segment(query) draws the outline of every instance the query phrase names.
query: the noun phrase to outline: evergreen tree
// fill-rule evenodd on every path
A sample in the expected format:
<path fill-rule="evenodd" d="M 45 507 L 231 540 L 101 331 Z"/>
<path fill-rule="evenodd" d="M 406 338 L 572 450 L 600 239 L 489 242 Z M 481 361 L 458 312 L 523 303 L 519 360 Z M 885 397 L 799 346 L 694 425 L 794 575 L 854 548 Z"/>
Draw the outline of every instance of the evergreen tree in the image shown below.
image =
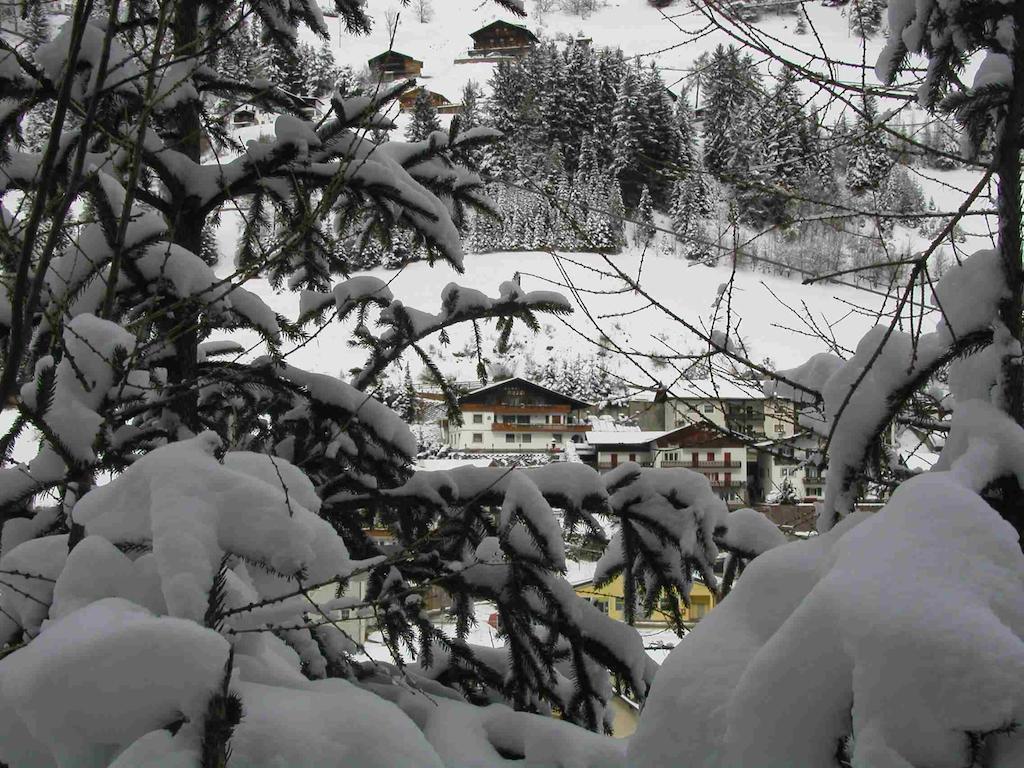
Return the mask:
<path fill-rule="evenodd" d="M 26 38 L 29 50 L 33 57 L 40 46 L 49 41 L 51 36 L 49 18 L 44 5 L 44 0 L 32 0 L 28 4 L 28 14 Z"/>
<path fill-rule="evenodd" d="M 434 131 L 439 131 L 441 127 L 437 111 L 432 102 L 429 92 L 424 88 L 420 88 L 414 102 L 411 121 L 405 130 L 405 136 L 408 141 L 425 141 Z"/>
<path fill-rule="evenodd" d="M 681 140 L 675 106 L 656 66 L 652 64 L 650 68 L 642 73 L 639 84 L 640 96 L 644 104 L 645 117 L 639 160 L 639 172 L 650 191 L 655 207 L 664 208 L 670 204 L 672 181 L 680 160 Z"/>
<path fill-rule="evenodd" d="M 799 91 L 796 86 L 796 75 L 791 69 L 785 69 L 777 80 L 774 88 L 764 103 L 766 148 L 765 158 L 771 182 L 792 190 L 801 178 L 809 171 L 808 152 L 807 121 Z"/>
<path fill-rule="evenodd" d="M 924 192 L 905 167 L 895 166 L 888 175 L 880 196 L 879 208 L 889 213 L 897 213 L 910 214 L 923 212 L 926 206 Z M 905 218 L 903 222 L 909 225 L 914 222 L 914 218 Z"/>
<path fill-rule="evenodd" d="M 552 485 L 516 475 L 503 484 L 487 468 L 455 483 L 412 474 L 416 441 L 398 417 L 368 394 L 384 372 L 428 338 L 460 323 L 538 324 L 540 312 L 566 312 L 567 302 L 548 293 L 504 289 L 494 298 L 450 284 L 431 313 L 404 306 L 377 277 L 351 273 L 349 238 L 378 236 L 458 267 L 462 257 L 453 209 L 473 205 L 482 185 L 454 161 L 448 144 L 381 154 L 365 133 L 401 95 L 398 87 L 369 100 L 335 100 L 331 121 L 307 122 L 286 78 L 259 84 L 225 75 L 220 47 L 243 13 L 258 19 L 266 46 L 296 51 L 300 25 L 327 36 L 316 4 L 255 1 L 229 11 L 198 3 L 169 3 L 112 26 L 103 7 L 83 26 L 85 5 L 61 32 L 73 89 L 39 81 L 37 68 L 9 55 L 1 69 L 5 101 L 0 168 L 4 208 L 2 396 L 19 414 L 5 438 L 0 473 L 4 573 L 21 581 L 0 591 L 4 724 L 0 761 L 9 765 L 205 765 L 339 765 L 366 748 L 369 762 L 433 765 L 438 756 L 412 718 L 419 701 L 401 703 L 412 685 L 428 688 L 455 718 L 483 732 L 482 711 L 552 712 L 595 731 L 604 728 L 613 673 L 642 700 L 653 678 L 640 638 L 581 600 L 565 580 L 560 526 L 587 526 L 593 515 Z M 414 648 L 426 676 L 376 662 L 365 678 L 358 645 L 334 617 L 342 595 L 376 613 L 388 648 Z M 343 378 L 300 369 L 290 355 L 336 316 L 353 321 L 351 342 L 368 356 Z M 276 117 L 274 135 L 243 150 L 216 129 L 215 99 L 253 102 Z M 478 654 L 465 641 L 475 602 L 488 597 L 504 618 L 505 654 Z M 12 140 L 17 123 L 37 104 L 49 109 L 55 128 L 43 153 L 24 152 Z M 232 255 L 210 251 L 210 233 L 222 214 L 234 217 L 237 273 L 222 279 L 209 265 Z M 252 277 L 303 296 L 298 317 L 283 318 L 246 286 Z M 451 595 L 460 628 L 447 633 L 427 621 L 423 596 L 437 585 Z M 553 721 L 522 715 L 507 734 L 538 744 Z M 370 25 L 359 1 L 339 0 L 340 23 L 365 33 Z M 571 478 L 583 500 L 609 497 L 597 473 Z M 8 449 L 27 427 L 36 457 L 24 465 L 10 462 Z M 266 354 L 245 360 L 228 337 L 256 333 Z M 152 99 L 154 80 L 170 71 L 182 85 Z M 388 553 L 366 530 L 389 530 Z M 211 156 L 235 149 L 229 165 Z"/>
<path fill-rule="evenodd" d="M 637 67 L 628 65 L 624 71 L 620 83 L 613 114 L 614 126 L 613 166 L 617 173 L 622 189 L 622 196 L 628 201 L 636 202 L 645 177 L 643 153 L 646 145 L 647 118 L 646 109 L 640 90 Z"/>
<path fill-rule="evenodd" d="M 637 248 L 646 249 L 655 235 L 653 212 L 653 205 L 648 187 L 646 185 L 642 188 L 639 200 L 633 217 L 636 222 L 634 230 L 633 243 Z"/>
<path fill-rule="evenodd" d="M 756 67 L 749 55 L 742 55 L 737 48 L 718 46 L 711 57 L 704 80 L 704 162 L 709 171 L 726 180 L 742 180 L 752 167 L 759 167 L 759 159 L 762 154 L 761 117 L 760 104 L 762 89 Z"/>
<path fill-rule="evenodd" d="M 870 37 L 881 28 L 882 14 L 887 4 L 886 0 L 851 0 L 848 11 L 850 29 L 862 37 Z"/>
<path fill-rule="evenodd" d="M 883 187 L 892 165 L 886 135 L 879 127 L 879 119 L 876 100 L 871 96 L 865 96 L 862 109 L 852 136 L 853 143 L 846 183 L 848 188 L 856 194 L 879 190 Z"/>
<path fill-rule="evenodd" d="M 305 94 L 314 95 L 321 95 L 329 93 L 334 89 L 340 78 L 340 72 L 335 63 L 333 52 L 328 41 L 324 41 L 316 52 L 310 47 L 306 50 L 303 64 L 306 70 Z"/>
<path fill-rule="evenodd" d="M 413 382 L 408 362 L 405 367 L 402 390 L 402 405 L 398 412 L 403 421 L 410 424 L 415 422 L 417 418 L 417 411 L 418 397 Z"/>
<path fill-rule="evenodd" d="M 483 122 L 481 99 L 483 95 L 479 85 L 473 80 L 468 80 L 463 88 L 461 96 L 462 108 L 460 112 L 460 120 L 463 130 L 480 126 Z"/>

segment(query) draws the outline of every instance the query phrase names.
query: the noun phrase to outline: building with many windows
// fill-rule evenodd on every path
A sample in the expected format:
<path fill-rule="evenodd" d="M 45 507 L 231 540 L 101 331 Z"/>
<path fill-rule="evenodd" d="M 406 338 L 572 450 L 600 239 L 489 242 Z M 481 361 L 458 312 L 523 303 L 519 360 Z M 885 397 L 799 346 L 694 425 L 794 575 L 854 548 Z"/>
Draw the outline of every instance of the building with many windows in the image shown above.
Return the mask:
<path fill-rule="evenodd" d="M 519 377 L 514 377 L 479 388 L 459 398 L 458 402 L 462 420 L 461 426 L 442 419 L 442 427 L 447 444 L 456 451 L 503 452 L 563 452 L 569 443 L 580 443 L 591 427 L 582 417 L 582 412 L 590 407 L 588 403 Z"/>
<path fill-rule="evenodd" d="M 626 462 L 633 462 L 643 466 L 671 468 L 685 468 L 705 475 L 714 491 L 725 501 L 745 504 L 750 502 L 749 485 L 756 480 L 757 460 L 748 462 L 748 448 L 741 440 L 729 436 L 713 428 L 700 425 L 689 425 L 665 431 L 607 432 L 589 432 L 585 434 L 586 446 L 577 451 L 583 460 L 601 470 L 610 470 Z"/>

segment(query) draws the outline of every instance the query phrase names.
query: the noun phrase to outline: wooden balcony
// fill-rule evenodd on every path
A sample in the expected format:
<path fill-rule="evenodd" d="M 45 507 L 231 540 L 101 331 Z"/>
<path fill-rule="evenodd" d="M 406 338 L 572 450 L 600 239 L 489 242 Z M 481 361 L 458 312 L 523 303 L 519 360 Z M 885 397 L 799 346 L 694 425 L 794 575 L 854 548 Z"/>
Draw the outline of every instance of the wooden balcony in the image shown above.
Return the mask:
<path fill-rule="evenodd" d="M 697 470 L 702 470 L 737 469 L 741 468 L 741 461 L 700 461 L 696 463 L 691 461 L 679 462 L 662 461 L 661 466 L 665 468 L 685 468 Z"/>
<path fill-rule="evenodd" d="M 537 432 L 560 433 L 579 433 L 588 431 L 592 429 L 591 424 L 509 424 L 498 422 L 491 423 L 491 432 Z"/>

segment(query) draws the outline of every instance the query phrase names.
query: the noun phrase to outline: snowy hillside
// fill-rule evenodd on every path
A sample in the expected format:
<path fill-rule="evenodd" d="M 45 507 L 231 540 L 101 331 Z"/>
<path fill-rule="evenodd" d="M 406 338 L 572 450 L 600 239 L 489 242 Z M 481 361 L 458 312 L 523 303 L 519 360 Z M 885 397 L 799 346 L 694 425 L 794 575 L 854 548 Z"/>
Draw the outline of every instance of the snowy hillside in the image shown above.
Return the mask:
<path fill-rule="evenodd" d="M 413 265 L 397 273 L 377 272 L 390 281 L 393 294 L 408 305 L 436 312 L 440 290 L 451 280 L 496 296 L 498 285 L 520 271 L 526 290 L 555 287 L 568 294 L 565 277 L 582 292 L 570 297 L 578 311 L 571 328 L 558 320 L 549 321 L 538 338 L 524 336 L 518 358 L 595 352 L 594 341 L 604 336 L 631 352 L 701 351 L 693 338 L 661 310 L 643 307 L 649 302 L 589 270 L 590 265 L 608 271 L 600 256 L 575 254 L 559 264 L 547 253 L 468 255 L 463 277 L 444 266 Z M 834 337 L 839 349 L 850 348 L 874 322 L 871 315 L 884 309 L 883 295 L 835 285 L 800 286 L 799 282 L 740 271 L 729 309 L 751 359 L 786 367 L 800 363 L 824 347 L 790 308 L 811 316 Z M 486 88 L 492 64 L 455 64 L 472 44 L 469 33 L 498 18 L 512 18 L 490 3 L 434 2 L 429 23 L 421 23 L 412 7 L 400 9 L 394 0 L 367 0 L 367 8 L 375 23 L 371 34 L 359 37 L 342 34 L 337 20 L 329 20 L 337 63 L 362 69 L 367 59 L 391 47 L 425 62 L 421 83 L 457 102 L 463 86 L 472 79 Z M 723 31 L 699 35 L 707 20 L 687 3 L 676 3 L 662 12 L 642 0 L 610 1 L 585 18 L 554 11 L 538 14 L 534 2 L 528 0 L 526 25 L 543 37 L 588 37 L 598 46 L 621 46 L 626 54 L 657 63 L 674 92 L 690 87 L 694 59 L 721 43 L 732 42 Z M 817 70 L 819 45 L 835 60 L 853 63 L 836 71 L 838 80 L 860 80 L 859 61 L 873 62 L 884 43 L 882 34 L 866 41 L 850 32 L 844 9 L 806 4 L 815 34 L 797 35 L 794 15 L 767 15 L 760 25 L 764 42 Z M 731 277 L 729 267 L 692 266 L 684 261 L 648 254 L 643 260 L 642 281 L 655 298 L 701 329 L 724 328 L 724 319 L 712 320 L 712 307 L 718 288 Z M 334 324 L 290 357 L 297 364 L 334 375 L 362 361 L 362 353 L 345 345 L 350 329 Z M 955 208 L 978 179 L 976 171 L 914 171 L 915 177 L 941 211 Z M 460 380 L 474 379 L 475 359 L 452 356 L 466 345 L 471 331 L 459 329 L 448 350 L 436 349 L 442 371 Z M 297 317 L 296 299 L 277 295 L 258 280 L 254 287 L 280 314 Z M 804 84 L 806 95 L 833 121 L 845 106 Z M 927 241 L 920 233 L 900 227 L 894 240 L 901 251 L 919 250 Z M 966 252 L 985 245 L 988 234 L 982 218 L 968 222 Z M 906 100 L 890 100 L 882 106 L 901 111 L 901 120 L 912 125 L 923 113 L 907 108 Z M 636 277 L 641 264 L 638 253 L 626 253 L 612 258 L 627 273 Z M 625 378 L 647 386 L 651 379 L 625 360 L 616 365 Z M 222 237 L 226 252 L 230 253 L 238 216 L 224 216 Z M 392 43 L 388 20 L 398 10 L 398 22 Z M 219 273 L 230 274 L 233 265 L 221 263 Z"/>
<path fill-rule="evenodd" d="M 395 296 L 410 306 L 436 312 L 441 288 L 451 281 L 496 295 L 499 284 L 520 271 L 527 290 L 555 287 L 569 294 L 560 266 L 581 293 L 570 297 L 578 311 L 571 327 L 553 319 L 538 338 L 524 336 L 520 359 L 528 353 L 541 360 L 551 354 L 590 354 L 597 350 L 592 342 L 604 336 L 631 352 L 700 351 L 693 337 L 662 311 L 651 308 L 636 312 L 648 302 L 632 293 L 601 293 L 622 290 L 622 284 L 594 274 L 587 267 L 607 268 L 598 256 L 574 254 L 559 265 L 546 253 L 467 255 L 464 277 L 443 266 L 412 265 L 397 273 L 377 272 L 390 281 Z M 796 365 L 824 346 L 808 334 L 810 328 L 785 306 L 802 312 L 801 301 L 821 328 L 828 328 L 840 348 L 851 348 L 874 322 L 869 315 L 884 310 L 885 298 L 881 294 L 833 285 L 802 287 L 799 282 L 740 271 L 730 309 L 751 359 L 759 362 L 767 358 L 780 367 Z M 374 20 L 373 30 L 366 36 L 344 35 L 338 20 L 329 20 L 336 63 L 362 70 L 369 58 L 391 48 L 424 61 L 421 83 L 455 102 L 470 79 L 486 88 L 493 64 L 455 64 L 473 43 L 468 34 L 498 18 L 517 21 L 491 3 L 433 2 L 429 22 L 421 23 L 412 7 L 402 8 L 393 0 L 367 0 L 366 8 Z M 703 35 L 707 20 L 686 2 L 677 2 L 662 12 L 642 0 L 608 2 L 585 18 L 553 10 L 538 15 L 535 2 L 527 0 L 528 19 L 520 21 L 544 38 L 590 37 L 596 46 L 620 46 L 628 56 L 658 63 L 673 92 L 692 87 L 692 66 L 697 57 L 733 40 L 719 29 Z M 836 71 L 837 80 L 861 80 L 858 62 L 873 62 L 884 44 L 882 34 L 864 40 L 850 31 L 844 9 L 806 4 L 814 35 L 797 35 L 795 15 L 767 15 L 759 26 L 764 41 L 814 69 L 821 69 L 819 44 L 835 60 L 852 63 Z M 724 319 L 712 320 L 712 305 L 719 287 L 731 277 L 729 267 L 692 266 L 683 261 L 647 254 L 641 276 L 655 298 L 698 327 L 724 329 Z M 290 357 L 296 364 L 335 375 L 362 361 L 361 352 L 345 346 L 350 329 L 334 324 Z M 914 177 L 941 211 L 955 209 L 980 176 L 973 170 L 925 171 L 914 168 Z M 459 329 L 448 350 L 436 349 L 442 371 L 460 380 L 474 379 L 475 359 L 452 356 L 468 343 L 470 330 Z M 250 285 L 282 315 L 297 317 L 297 301 L 254 280 Z M 893 241 L 902 253 L 924 248 L 928 240 L 917 232 L 899 226 Z M 979 217 L 966 225 L 965 253 L 987 244 L 988 229 Z M 805 94 L 834 121 L 846 106 L 804 84 Z M 224 252 L 231 253 L 239 216 L 225 213 L 222 229 Z M 899 112 L 904 124 L 924 119 L 903 100 L 890 99 L 882 105 Z M 625 360 L 613 365 L 625 378 L 647 386 L 651 379 Z M 612 259 L 629 275 L 638 275 L 639 254 L 627 252 Z M 255 138 L 264 127 L 244 129 L 243 139 Z M 399 14 L 393 41 L 388 20 Z M 233 265 L 222 262 L 219 273 L 230 274 Z M 398 115 L 399 127 L 409 118 Z"/>
<path fill-rule="evenodd" d="M 470 254 L 465 259 L 465 274 L 459 275 L 446 265 L 415 264 L 397 272 L 378 270 L 373 273 L 390 282 L 392 293 L 407 305 L 430 312 L 439 311 L 441 290 L 449 281 L 497 296 L 498 286 L 519 271 L 524 290 L 558 289 L 577 307 L 570 324 L 548 317 L 541 334 L 517 334 L 526 345 L 519 357 L 530 353 L 539 361 L 553 355 L 597 352 L 594 342 L 604 336 L 629 351 L 671 354 L 672 349 L 697 351 L 692 336 L 671 317 L 631 291 L 622 292 L 621 285 L 595 274 L 589 266 L 608 268 L 600 255 L 578 254 L 557 261 L 547 252 Z M 850 348 L 875 321 L 855 308 L 877 311 L 884 302 L 879 295 L 837 285 L 802 286 L 799 281 L 767 276 L 754 272 L 738 272 L 732 301 L 733 327 L 739 321 L 740 336 L 753 360 L 769 359 L 781 368 L 797 365 L 822 348 L 820 342 L 804 334 L 809 331 L 784 306 L 809 308 L 822 327 L 831 327 L 838 343 Z M 655 298 L 680 317 L 703 329 L 724 328 L 724 306 L 714 327 L 712 303 L 720 286 L 730 279 L 730 268 L 693 265 L 679 259 L 646 255 L 640 276 Z M 331 323 L 316 338 L 290 355 L 288 361 L 311 370 L 335 375 L 364 361 L 364 352 L 347 346 L 352 320 Z M 456 328 L 447 354 L 439 349 L 438 361 L 442 370 L 460 380 L 472 379 L 476 359 L 452 356 L 471 340 L 472 328 Z M 295 295 L 275 294 L 266 283 L 254 281 L 248 285 L 281 314 L 294 318 L 299 313 Z M 634 278 L 641 269 L 639 253 L 629 252 L 610 257 L 612 263 Z M 652 382 L 624 360 L 618 363 L 618 371 L 629 379 L 647 385 Z M 583 302 L 570 295 L 558 264 L 562 266 Z M 667 381 L 675 377 L 670 370 L 663 371 Z"/>

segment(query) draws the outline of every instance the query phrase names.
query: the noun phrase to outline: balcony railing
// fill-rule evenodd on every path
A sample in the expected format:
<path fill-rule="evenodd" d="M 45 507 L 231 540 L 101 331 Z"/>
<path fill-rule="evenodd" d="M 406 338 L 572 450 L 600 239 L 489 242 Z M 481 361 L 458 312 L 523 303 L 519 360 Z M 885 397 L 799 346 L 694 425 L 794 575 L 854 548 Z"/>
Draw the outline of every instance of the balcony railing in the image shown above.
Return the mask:
<path fill-rule="evenodd" d="M 511 424 L 499 422 L 494 422 L 491 426 L 491 432 L 547 432 L 554 433 L 577 432 L 585 432 L 592 429 L 591 424 L 580 424 L 576 423 L 568 424 Z"/>
<path fill-rule="evenodd" d="M 699 461 L 695 463 L 692 461 L 663 461 L 661 466 L 667 468 L 685 468 L 701 470 L 706 469 L 737 469 L 741 467 L 741 461 Z"/>

